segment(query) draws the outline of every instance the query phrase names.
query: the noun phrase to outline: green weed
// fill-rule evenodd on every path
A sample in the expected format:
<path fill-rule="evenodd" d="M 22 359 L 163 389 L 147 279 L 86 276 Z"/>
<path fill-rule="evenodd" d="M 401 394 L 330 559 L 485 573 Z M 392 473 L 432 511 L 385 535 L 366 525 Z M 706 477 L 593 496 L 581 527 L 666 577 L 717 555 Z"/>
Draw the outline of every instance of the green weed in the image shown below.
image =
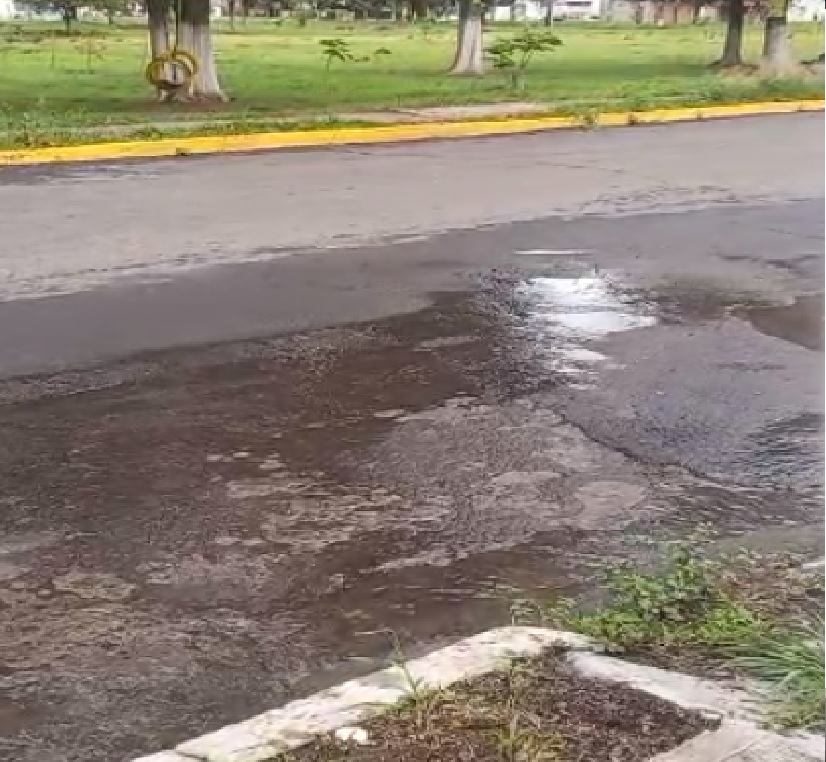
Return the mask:
<path fill-rule="evenodd" d="M 764 687 L 767 720 L 776 726 L 800 729 L 822 729 L 824 718 L 824 624 L 822 615 L 802 617 L 797 613 L 793 624 L 788 624 L 789 614 L 814 605 L 810 596 L 821 588 L 814 575 L 804 574 L 791 560 L 742 554 L 727 558 L 710 559 L 701 541 L 672 545 L 661 567 L 649 572 L 630 564 L 611 569 L 606 574 L 607 601 L 595 610 L 582 610 L 567 600 L 542 613 L 543 618 L 590 636 L 610 652 L 669 655 L 679 660 L 689 654 L 755 677 Z"/>
<path fill-rule="evenodd" d="M 526 707 L 530 705 L 530 699 L 522 685 L 524 664 L 514 660 L 505 671 L 505 693 L 504 710 L 499 725 L 493 733 L 497 749 L 504 762 L 554 762 L 564 758 L 565 746 L 564 739 L 557 733 L 544 728 L 542 719 Z"/>
<path fill-rule="evenodd" d="M 724 647 L 757 639 L 767 631 L 768 625 L 761 615 L 733 597 L 722 583 L 718 564 L 711 562 L 694 546 L 687 544 L 672 547 L 662 568 L 652 572 L 642 571 L 630 565 L 610 570 L 606 573 L 607 604 L 595 612 L 582 612 L 568 605 L 558 609 L 566 625 L 595 639 L 611 651 L 619 652 L 648 647 L 667 649 L 689 646 L 708 648 Z"/>
<path fill-rule="evenodd" d="M 822 732 L 824 725 L 826 686 L 824 682 L 824 619 L 819 617 L 778 628 L 742 648 L 736 648 L 734 665 L 755 676 L 765 686 L 764 695 L 769 721 L 776 726 Z"/>
<path fill-rule="evenodd" d="M 393 652 L 392 663 L 401 673 L 405 682 L 406 694 L 403 699 L 393 707 L 392 711 L 397 714 L 403 714 L 410 717 L 417 728 L 428 729 L 436 711 L 447 701 L 448 693 L 445 689 L 434 689 L 425 687 L 422 680 L 414 676 L 410 670 L 408 661 L 400 640 L 395 632 L 389 632 L 393 645 Z"/>

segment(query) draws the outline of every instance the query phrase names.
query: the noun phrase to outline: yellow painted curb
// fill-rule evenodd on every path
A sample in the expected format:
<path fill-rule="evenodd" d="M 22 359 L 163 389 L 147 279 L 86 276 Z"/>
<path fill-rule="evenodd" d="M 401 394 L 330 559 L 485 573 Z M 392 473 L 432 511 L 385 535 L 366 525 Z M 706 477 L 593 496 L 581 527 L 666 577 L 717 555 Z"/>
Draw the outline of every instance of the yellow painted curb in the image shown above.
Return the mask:
<path fill-rule="evenodd" d="M 559 129 L 581 128 L 587 126 L 617 126 L 635 124 L 651 124 L 756 115 L 789 113 L 824 110 L 824 100 L 796 101 L 661 109 L 648 111 L 595 114 L 593 118 L 558 116 L 469 121 L 396 124 L 387 126 L 341 128 L 213 136 L 169 138 L 0 151 L 0 166 L 25 165 L 61 162 L 99 161 L 292 148 L 382 143 L 435 139 L 505 135 Z"/>

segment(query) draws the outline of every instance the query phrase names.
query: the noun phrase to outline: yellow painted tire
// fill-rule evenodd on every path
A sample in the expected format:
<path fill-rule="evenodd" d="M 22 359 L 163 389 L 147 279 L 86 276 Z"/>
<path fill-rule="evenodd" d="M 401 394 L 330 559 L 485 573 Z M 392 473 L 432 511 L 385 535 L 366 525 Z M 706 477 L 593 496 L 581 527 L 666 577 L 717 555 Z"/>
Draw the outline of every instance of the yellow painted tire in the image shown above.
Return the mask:
<path fill-rule="evenodd" d="M 174 60 L 182 63 L 189 68 L 192 78 L 198 74 L 200 67 L 197 58 L 189 52 L 181 50 L 174 50 L 170 52 Z"/>
<path fill-rule="evenodd" d="M 145 72 L 145 77 L 150 84 L 155 87 L 165 84 L 164 73 L 165 67 L 170 65 L 182 71 L 183 79 L 180 87 L 188 87 L 199 69 L 197 59 L 186 51 L 173 50 L 155 57 L 148 63 Z"/>

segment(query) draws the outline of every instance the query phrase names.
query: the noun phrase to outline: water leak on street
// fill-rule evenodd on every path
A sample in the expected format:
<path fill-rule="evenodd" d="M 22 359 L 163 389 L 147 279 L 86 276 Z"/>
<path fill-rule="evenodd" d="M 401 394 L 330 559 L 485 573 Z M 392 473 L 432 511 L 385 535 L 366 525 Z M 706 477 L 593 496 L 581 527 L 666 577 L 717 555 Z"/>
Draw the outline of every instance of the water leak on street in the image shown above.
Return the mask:
<path fill-rule="evenodd" d="M 600 272 L 597 267 L 563 259 L 554 261 L 554 266 L 545 273 L 526 280 L 515 288 L 515 296 L 525 301 L 525 330 L 542 350 L 545 369 L 571 380 L 572 384 L 587 383 L 588 377 L 594 375 L 600 365 L 610 362 L 605 355 L 589 347 L 610 334 L 652 326 L 658 322 L 649 304 L 638 294 L 635 298 L 623 293 L 617 284 Z"/>
<path fill-rule="evenodd" d="M 110 760 L 152 750 L 264 709 L 382 663 L 391 649 L 390 630 L 415 651 L 507 620 L 513 599 L 545 600 L 587 592 L 606 561 L 651 553 L 650 539 L 688 532 L 701 517 L 725 531 L 746 532 L 758 525 L 797 528 L 818 521 L 818 495 L 710 479 L 674 464 L 649 463 L 603 443 L 557 406 L 562 395 L 599 390 L 600 373 L 623 371 L 612 341 L 639 331 L 669 330 L 657 300 L 592 267 L 581 255 L 541 258 L 530 276 L 499 274 L 472 293 L 437 296 L 428 310 L 376 323 L 149 357 L 104 370 L 6 384 L 0 439 L 4 487 L 0 517 L 0 604 L 5 625 L 0 631 L 0 758 L 42 762 Z M 789 427 L 761 432 L 760 449 L 785 436 Z M 811 433 L 819 423 L 807 416 L 794 425 Z M 794 456 L 784 451 L 779 469 L 794 468 Z M 767 333 L 767 313 L 750 313 Z M 67 752 L 65 728 L 76 738 Z"/>

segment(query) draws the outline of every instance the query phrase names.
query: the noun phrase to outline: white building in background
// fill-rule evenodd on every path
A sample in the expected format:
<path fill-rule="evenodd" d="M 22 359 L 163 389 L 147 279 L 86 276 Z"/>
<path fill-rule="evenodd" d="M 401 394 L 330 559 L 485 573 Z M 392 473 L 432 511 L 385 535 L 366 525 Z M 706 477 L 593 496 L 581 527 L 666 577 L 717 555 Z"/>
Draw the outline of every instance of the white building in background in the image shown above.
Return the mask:
<path fill-rule="evenodd" d="M 790 0 L 788 11 L 788 15 L 789 21 L 795 22 L 816 21 L 820 22 L 826 20 L 826 3 L 822 0 Z"/>
<path fill-rule="evenodd" d="M 497 0 L 492 10 L 492 20 L 503 22 L 537 22 L 545 19 L 548 5 L 552 2 L 554 20 L 597 20 L 601 18 L 627 23 L 634 20 L 640 8 L 642 23 L 655 23 L 659 3 L 653 0 Z M 789 0 L 788 18 L 790 22 L 818 22 L 826 20 L 826 0 Z M 719 4 L 710 0 L 699 11 L 699 19 L 714 21 L 719 20 Z M 687 13 L 681 14 L 680 23 L 689 23 L 691 2 L 675 0 L 666 9 L 666 18 L 670 18 L 667 13 L 677 6 Z"/>
<path fill-rule="evenodd" d="M 504 21 L 527 22 L 544 20 L 548 9 L 551 4 L 550 0 L 501 0 L 493 6 L 492 17 L 493 21 Z M 554 20 L 595 20 L 600 18 L 604 0 L 553 0 L 552 4 Z"/>
<path fill-rule="evenodd" d="M 492 8 L 491 16 L 493 21 L 507 22 L 510 21 L 538 21 L 544 18 L 545 12 L 545 4 L 539 0 L 514 0 L 511 2 L 505 0 L 498 2 Z"/>
<path fill-rule="evenodd" d="M 556 0 L 553 5 L 553 18 L 556 20 L 596 20 L 600 19 L 604 12 L 605 3 L 601 0 Z"/>
<path fill-rule="evenodd" d="M 14 19 L 17 13 L 17 9 L 14 0 L 0 0 L 0 21 Z"/>

